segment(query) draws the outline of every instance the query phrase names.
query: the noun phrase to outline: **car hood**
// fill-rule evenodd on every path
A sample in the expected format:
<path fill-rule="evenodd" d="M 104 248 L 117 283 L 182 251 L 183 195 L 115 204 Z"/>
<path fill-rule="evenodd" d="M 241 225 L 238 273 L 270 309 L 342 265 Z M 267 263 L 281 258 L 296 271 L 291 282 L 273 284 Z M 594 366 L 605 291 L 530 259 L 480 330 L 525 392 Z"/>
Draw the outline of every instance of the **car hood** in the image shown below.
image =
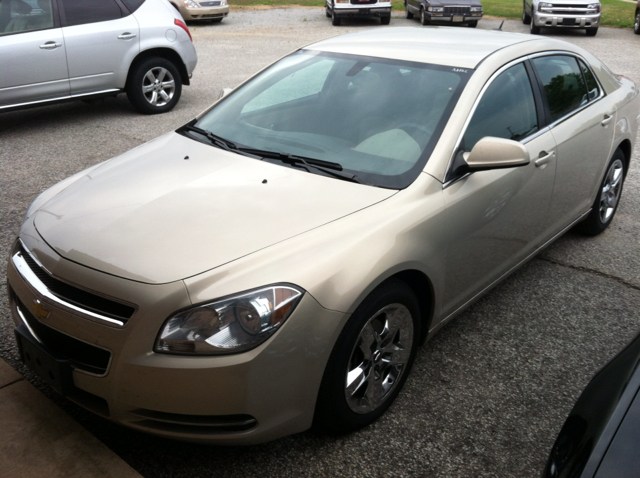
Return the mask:
<path fill-rule="evenodd" d="M 149 283 L 165 283 L 193 276 L 360 210 L 394 195 L 395 191 L 357 184 L 257 160 L 221 150 L 174 133 L 170 133 L 105 163 L 89 172 L 41 206 L 33 216 L 36 229 L 43 239 L 64 258 L 113 275 Z"/>

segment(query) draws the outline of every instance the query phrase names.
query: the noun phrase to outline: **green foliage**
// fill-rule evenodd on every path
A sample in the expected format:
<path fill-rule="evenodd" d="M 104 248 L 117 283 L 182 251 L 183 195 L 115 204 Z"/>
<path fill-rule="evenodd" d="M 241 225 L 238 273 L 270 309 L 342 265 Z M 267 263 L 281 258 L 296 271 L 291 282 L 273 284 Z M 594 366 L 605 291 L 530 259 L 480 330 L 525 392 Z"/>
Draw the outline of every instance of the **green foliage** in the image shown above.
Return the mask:
<path fill-rule="evenodd" d="M 604 26 L 627 27 L 632 27 L 634 22 L 635 10 L 635 4 L 621 0 L 600 0 L 603 6 L 602 19 L 601 24 Z M 522 0 L 481 0 L 484 8 L 484 15 L 508 19 L 521 19 L 522 15 Z M 285 5 L 316 6 L 320 7 L 325 5 L 325 0 L 229 0 L 231 7 L 238 6 L 272 5 L 272 6 Z M 392 0 L 393 11 L 404 11 L 404 5 L 403 0 Z"/>

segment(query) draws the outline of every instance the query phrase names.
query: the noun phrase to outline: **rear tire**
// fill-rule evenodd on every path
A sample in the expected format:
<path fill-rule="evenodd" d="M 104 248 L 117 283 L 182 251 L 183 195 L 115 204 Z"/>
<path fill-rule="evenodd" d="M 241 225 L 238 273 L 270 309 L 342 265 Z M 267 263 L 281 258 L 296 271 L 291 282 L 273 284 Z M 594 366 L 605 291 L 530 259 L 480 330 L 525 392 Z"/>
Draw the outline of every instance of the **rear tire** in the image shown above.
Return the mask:
<path fill-rule="evenodd" d="M 522 20 L 523 24 L 529 25 L 531 22 L 531 15 L 527 14 L 526 5 L 524 1 L 523 2 L 523 15 Z"/>
<path fill-rule="evenodd" d="M 595 27 L 593 28 L 587 28 L 586 31 L 586 35 L 589 36 L 594 36 L 597 34 L 598 28 L 599 27 Z"/>
<path fill-rule="evenodd" d="M 621 149 L 617 149 L 614 153 L 609 164 L 590 213 L 585 220 L 577 225 L 576 229 L 580 232 L 586 235 L 593 236 L 600 234 L 610 225 L 617 209 L 622 192 L 625 175 L 625 156 Z"/>
<path fill-rule="evenodd" d="M 640 36 L 640 9 L 638 12 L 637 10 L 635 17 L 635 21 L 633 29 L 635 34 L 639 34 Z"/>
<path fill-rule="evenodd" d="M 413 13 L 410 12 L 408 5 L 408 4 L 405 0 L 405 13 L 406 19 L 411 19 L 414 17 Z"/>
<path fill-rule="evenodd" d="M 133 65 L 127 82 L 126 91 L 128 99 L 136 109 L 145 114 L 158 114 L 170 111 L 178 102 L 181 96 L 182 82 L 179 72 L 175 65 L 167 59 L 160 57 L 153 57 Z"/>

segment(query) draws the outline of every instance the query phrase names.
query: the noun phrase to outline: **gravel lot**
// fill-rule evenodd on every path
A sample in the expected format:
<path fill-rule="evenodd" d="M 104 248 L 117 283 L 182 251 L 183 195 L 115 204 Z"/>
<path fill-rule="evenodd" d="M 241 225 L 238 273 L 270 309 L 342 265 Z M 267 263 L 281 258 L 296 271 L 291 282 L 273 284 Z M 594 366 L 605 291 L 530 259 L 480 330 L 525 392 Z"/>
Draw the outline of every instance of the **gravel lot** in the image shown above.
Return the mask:
<path fill-rule="evenodd" d="M 369 428 L 348 436 L 331 437 L 309 432 L 252 448 L 219 448 L 172 442 L 125 429 L 93 416 L 54 393 L 19 363 L 8 311 L 4 281 L 0 281 L 0 355 L 145 477 L 302 476 L 539 476 L 552 443 L 575 399 L 593 374 L 640 329 L 640 202 L 639 143 L 615 221 L 603 235 L 590 239 L 569 233 L 452 323 L 422 349 L 403 393 L 385 416 Z M 93 103 L 80 102 L 0 114 L 0 277 L 5 277 L 7 254 L 28 204 L 43 189 L 82 169 L 126 151 L 188 121 L 217 98 L 221 87 L 233 86 L 277 58 L 307 43 L 338 34 L 380 27 L 376 21 L 351 21 L 338 28 L 331 26 L 322 9 L 294 8 L 286 9 L 233 11 L 220 25 L 190 25 L 200 60 L 191 85 L 174 111 L 150 118 L 135 113 L 124 96 Z M 629 30 L 601 28 L 596 38 L 587 38 L 583 32 L 562 32 L 553 34 L 584 47 L 606 62 L 614 72 L 624 74 L 640 85 L 640 62 L 636 61 L 640 38 Z M 391 26 L 419 26 L 417 21 L 394 16 Z M 503 30 L 528 32 L 520 22 L 506 21 Z M 478 28 L 497 28 L 498 20 L 482 20 Z"/>

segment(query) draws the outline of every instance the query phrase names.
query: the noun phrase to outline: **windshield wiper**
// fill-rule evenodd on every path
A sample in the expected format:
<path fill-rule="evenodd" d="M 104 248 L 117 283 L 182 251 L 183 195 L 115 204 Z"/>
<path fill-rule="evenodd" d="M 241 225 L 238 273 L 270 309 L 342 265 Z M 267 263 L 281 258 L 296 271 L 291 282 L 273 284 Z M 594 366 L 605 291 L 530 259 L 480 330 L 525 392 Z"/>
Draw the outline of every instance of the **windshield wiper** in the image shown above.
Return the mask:
<path fill-rule="evenodd" d="M 179 133 L 185 130 L 196 133 L 207 138 L 210 143 L 211 144 L 227 151 L 233 152 L 256 159 L 261 159 L 260 157 L 254 154 L 244 151 L 236 145 L 236 144 L 209 131 L 190 124 L 187 124 L 178 130 Z"/>
<path fill-rule="evenodd" d="M 238 150 L 262 157 L 263 158 L 276 159 L 292 166 L 302 167 L 308 170 L 313 169 L 336 178 L 361 184 L 365 184 L 357 175 L 344 172 L 341 164 L 303 156 L 293 155 L 289 153 L 282 153 L 274 151 L 262 150 L 250 148 L 239 147 Z"/>

